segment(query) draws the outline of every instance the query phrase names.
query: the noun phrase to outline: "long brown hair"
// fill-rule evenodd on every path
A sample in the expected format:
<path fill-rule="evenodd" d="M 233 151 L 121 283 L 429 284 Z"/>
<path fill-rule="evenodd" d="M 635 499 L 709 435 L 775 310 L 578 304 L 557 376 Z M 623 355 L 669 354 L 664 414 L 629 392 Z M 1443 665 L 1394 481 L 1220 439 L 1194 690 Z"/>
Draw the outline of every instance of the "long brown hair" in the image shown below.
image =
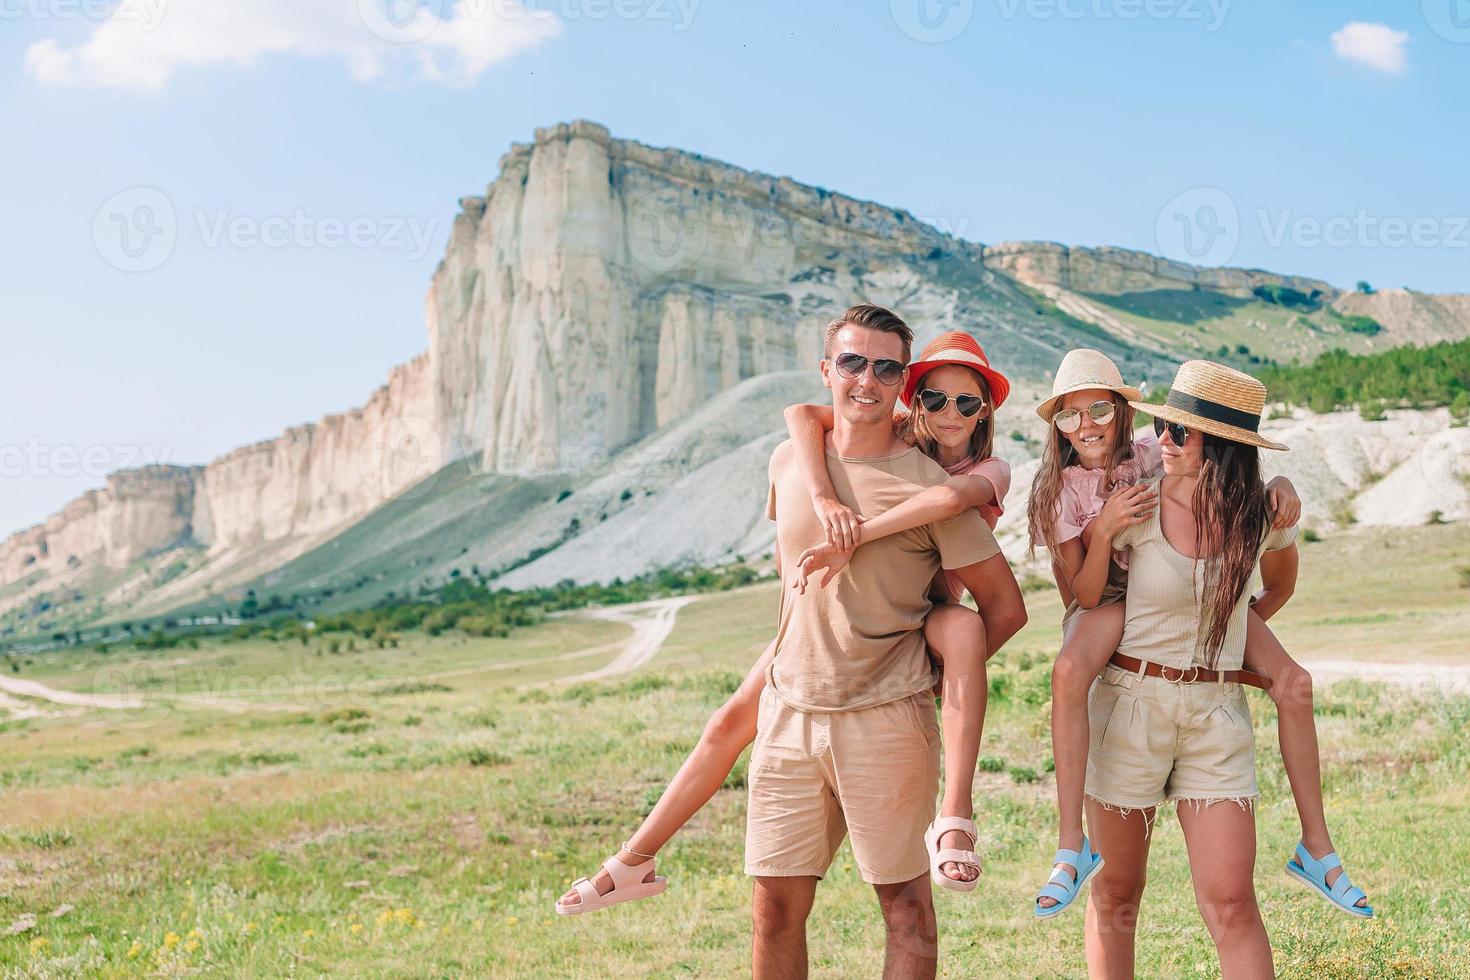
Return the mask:
<path fill-rule="evenodd" d="M 1052 421 L 1041 463 L 1033 480 L 1028 506 L 1029 558 L 1034 559 L 1037 546 L 1044 545 L 1055 563 L 1066 569 L 1068 565 L 1057 548 L 1056 528 L 1062 484 L 1062 471 L 1073 464 L 1080 465 L 1078 455 L 1067 437 Z M 1134 409 L 1121 394 L 1109 391 L 1109 395 L 1115 406 L 1114 428 L 1109 447 L 1108 464 L 1103 486 L 1110 489 L 1113 482 L 1113 470 L 1121 461 L 1132 458 Z"/>
<path fill-rule="evenodd" d="M 1248 584 L 1260 556 L 1260 547 L 1268 530 L 1269 512 L 1261 474 L 1257 447 L 1205 433 L 1201 468 L 1191 504 L 1196 536 L 1195 554 L 1207 556 L 1201 624 L 1208 626 L 1203 640 L 1207 667 L 1215 668 L 1235 607 Z"/>
<path fill-rule="evenodd" d="M 978 422 L 970 437 L 969 456 L 977 461 L 987 459 L 993 455 L 995 409 L 991 396 L 990 388 L 982 374 L 963 365 L 945 365 L 962 367 L 976 379 L 982 396 L 989 410 L 986 416 Z M 915 446 L 932 459 L 937 459 L 938 442 L 926 422 L 926 414 L 915 395 L 915 403 L 912 410 L 904 416 L 896 427 L 897 434 L 906 441 Z"/>

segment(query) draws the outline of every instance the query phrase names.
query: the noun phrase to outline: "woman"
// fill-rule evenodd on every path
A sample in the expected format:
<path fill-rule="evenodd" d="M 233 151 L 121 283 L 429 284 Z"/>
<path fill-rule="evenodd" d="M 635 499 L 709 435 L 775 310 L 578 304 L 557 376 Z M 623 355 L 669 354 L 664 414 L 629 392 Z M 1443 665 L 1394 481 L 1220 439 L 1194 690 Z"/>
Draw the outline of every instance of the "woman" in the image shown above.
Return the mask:
<path fill-rule="evenodd" d="M 1082 816 L 1088 740 L 1087 696 L 1091 684 L 1119 643 L 1123 628 L 1128 559 L 1105 544 L 1119 529 L 1148 519 L 1157 497 L 1143 482 L 1157 473 L 1161 464 L 1159 440 L 1150 429 L 1134 439 L 1131 401 L 1140 398 L 1137 390 L 1125 384 L 1114 362 L 1096 350 L 1069 351 L 1056 372 L 1052 395 L 1036 411 L 1052 428 L 1032 489 L 1029 518 L 1032 549 L 1043 544 L 1052 556 L 1053 571 L 1065 608 L 1062 646 L 1052 677 L 1052 738 L 1060 821 L 1058 851 L 1050 879 L 1036 897 L 1034 915 L 1050 919 L 1065 910 L 1104 861 L 1084 835 Z M 1280 748 L 1303 830 L 1299 851 L 1286 870 L 1345 913 L 1369 918 L 1373 913 L 1361 891 L 1348 903 L 1324 811 L 1310 677 L 1286 652 L 1258 612 L 1247 616 L 1246 664 L 1270 681 L 1270 695 L 1277 705 Z M 1290 482 L 1279 476 L 1265 486 L 1277 529 L 1295 524 L 1301 508 Z"/>
<path fill-rule="evenodd" d="M 1119 528 L 1097 527 L 1093 543 L 1128 552 L 1126 616 L 1121 643 L 1092 690 L 1089 714 L 1092 742 L 1086 777 L 1088 824 L 1107 862 L 1093 880 L 1087 908 L 1087 953 L 1093 977 L 1132 977 L 1134 966 L 1134 925 L 1143 890 L 1151 821 L 1160 803 L 1175 800 L 1189 855 L 1196 900 L 1218 952 L 1224 977 L 1271 977 L 1272 953 L 1255 897 L 1254 738 L 1242 683 L 1266 686 L 1261 676 L 1242 670 L 1250 604 L 1266 619 L 1292 594 L 1296 571 L 1295 526 L 1276 530 L 1260 474 L 1258 448 L 1286 449 L 1257 434 L 1266 388 L 1242 372 L 1201 360 L 1182 364 L 1164 406 L 1129 400 L 1132 407 L 1154 414 L 1164 473 L 1143 483 L 1160 501 L 1143 519 Z M 1265 588 L 1253 601 L 1246 588 L 1258 568 Z"/>
<path fill-rule="evenodd" d="M 950 470 L 950 481 L 923 491 L 901 505 L 866 522 L 838 501 L 823 460 L 825 432 L 833 426 L 830 406 L 800 405 L 787 409 L 786 418 L 799 463 L 828 537 L 828 544 L 800 555 L 794 588 L 806 588 L 806 575 L 824 564 L 831 565 L 822 583 L 827 583 L 859 543 L 950 517 L 974 506 L 993 528 L 1011 477 L 1006 463 L 992 457 L 993 413 L 1009 392 L 1008 379 L 992 368 L 979 344 L 962 332 L 950 332 L 933 341 L 910 367 L 902 398 L 913 410 L 894 418 L 896 431 Z M 980 872 L 971 813 L 970 786 L 978 753 L 986 690 L 984 659 L 988 654 L 983 622 L 976 612 L 957 604 L 956 582 L 937 577 L 934 592 L 951 600 L 938 604 L 925 620 L 925 640 L 943 667 L 946 800 L 926 839 L 931 861 L 931 878 L 943 887 L 965 892 L 975 888 Z M 739 689 L 714 713 L 693 751 L 636 833 L 594 878 L 580 878 L 555 904 L 559 915 L 579 914 L 663 892 L 667 882 L 655 874 L 652 861 L 661 847 L 714 795 L 755 735 L 757 708 L 774 640 L 747 674 Z"/>

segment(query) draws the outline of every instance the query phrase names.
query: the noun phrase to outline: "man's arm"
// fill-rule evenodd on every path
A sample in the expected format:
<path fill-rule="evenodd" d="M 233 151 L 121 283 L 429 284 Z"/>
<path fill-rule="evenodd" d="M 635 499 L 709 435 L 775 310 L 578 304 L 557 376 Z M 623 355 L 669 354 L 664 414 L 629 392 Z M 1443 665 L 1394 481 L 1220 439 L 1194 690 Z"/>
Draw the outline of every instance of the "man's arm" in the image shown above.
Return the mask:
<path fill-rule="evenodd" d="M 988 659 L 1026 624 L 1028 618 L 1021 592 L 1004 554 L 998 553 L 980 562 L 951 570 L 974 598 L 985 625 L 986 655 Z"/>

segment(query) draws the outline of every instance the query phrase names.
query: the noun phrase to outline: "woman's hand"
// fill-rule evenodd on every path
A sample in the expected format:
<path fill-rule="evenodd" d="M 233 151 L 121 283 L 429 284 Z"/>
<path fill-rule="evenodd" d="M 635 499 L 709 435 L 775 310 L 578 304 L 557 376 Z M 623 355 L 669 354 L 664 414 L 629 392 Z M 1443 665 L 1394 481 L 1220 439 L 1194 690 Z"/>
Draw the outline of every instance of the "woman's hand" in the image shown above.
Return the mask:
<path fill-rule="evenodd" d="M 1153 488 L 1146 484 L 1135 484 L 1117 491 L 1107 500 L 1098 516 L 1091 524 L 1091 539 L 1094 544 L 1100 540 L 1110 545 L 1114 537 L 1125 528 L 1143 523 L 1148 520 L 1157 504 L 1157 495 Z"/>
<path fill-rule="evenodd" d="M 1301 501 L 1290 481 L 1283 477 L 1279 476 L 1272 479 L 1266 486 L 1269 505 L 1276 516 L 1272 526 L 1276 529 L 1282 529 L 1293 526 L 1298 522 L 1301 512 Z"/>
<path fill-rule="evenodd" d="M 813 500 L 814 508 L 826 535 L 827 543 L 837 549 L 850 552 L 860 543 L 860 534 L 859 527 L 865 519 L 834 497 L 818 497 Z"/>
<path fill-rule="evenodd" d="M 819 588 L 827 586 L 831 580 L 849 561 L 853 551 L 838 548 L 828 542 L 804 550 L 797 560 L 797 575 L 792 587 L 798 590 L 799 594 L 804 594 L 809 577 L 819 569 L 826 568 L 825 573 L 818 584 Z"/>

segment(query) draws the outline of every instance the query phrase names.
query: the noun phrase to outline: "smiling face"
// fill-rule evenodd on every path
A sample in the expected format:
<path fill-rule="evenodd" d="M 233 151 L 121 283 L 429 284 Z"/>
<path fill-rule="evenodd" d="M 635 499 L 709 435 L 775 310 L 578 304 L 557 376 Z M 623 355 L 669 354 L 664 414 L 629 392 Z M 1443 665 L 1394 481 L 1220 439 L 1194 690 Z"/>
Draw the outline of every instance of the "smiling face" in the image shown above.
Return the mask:
<path fill-rule="evenodd" d="M 888 385 L 878 380 L 871 362 L 886 358 L 904 364 L 905 354 L 902 338 L 896 333 L 845 324 L 833 336 L 826 358 L 820 363 L 824 385 L 832 390 L 834 411 L 853 426 L 868 426 L 881 423 L 891 425 L 895 405 L 907 374 L 906 370 L 894 384 Z M 835 368 L 835 358 L 845 352 L 857 354 L 868 359 L 870 363 L 857 378 L 848 378 Z"/>
<path fill-rule="evenodd" d="M 1172 476 L 1196 476 L 1201 471 L 1203 458 L 1204 436 L 1202 431 L 1195 429 L 1188 430 L 1183 447 L 1175 443 L 1167 425 L 1159 438 L 1163 468 L 1166 474 Z"/>
<path fill-rule="evenodd" d="M 1083 389 L 1066 395 L 1054 410 L 1075 409 L 1081 413 L 1081 426 L 1075 431 L 1062 433 L 1076 453 L 1082 466 L 1089 469 L 1101 468 L 1107 465 L 1119 423 L 1118 401 L 1112 392 L 1106 389 Z M 1114 406 L 1113 416 L 1106 425 L 1100 425 L 1092 419 L 1087 410 L 1089 406 L 1098 401 L 1106 401 Z"/>
<path fill-rule="evenodd" d="M 943 365 L 926 373 L 916 386 L 919 392 L 930 389 L 942 392 L 950 396 L 943 410 L 935 414 L 923 409 L 915 395 L 915 410 L 921 412 L 924 425 L 939 445 L 957 455 L 968 454 L 975 429 L 989 416 L 986 408 L 968 419 L 959 413 L 954 400 L 958 395 L 974 395 L 986 400 L 988 409 L 988 397 L 978 375 L 972 370 L 956 365 Z"/>

